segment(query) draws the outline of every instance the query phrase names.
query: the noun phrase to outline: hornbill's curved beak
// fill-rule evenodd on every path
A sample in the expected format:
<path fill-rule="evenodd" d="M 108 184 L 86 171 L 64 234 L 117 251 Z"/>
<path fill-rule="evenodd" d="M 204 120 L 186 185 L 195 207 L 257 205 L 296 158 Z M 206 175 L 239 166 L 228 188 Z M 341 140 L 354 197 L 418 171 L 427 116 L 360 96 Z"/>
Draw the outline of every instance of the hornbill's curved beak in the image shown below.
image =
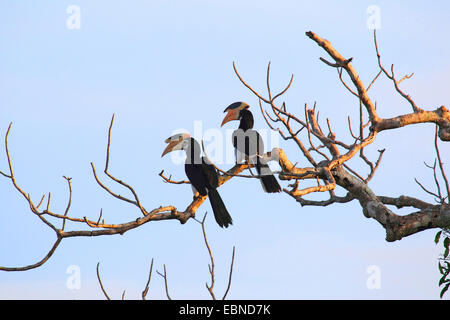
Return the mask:
<path fill-rule="evenodd" d="M 227 107 L 224 111 L 224 112 L 228 112 L 221 124 L 221 126 L 230 121 L 237 120 L 239 120 L 240 111 L 244 109 L 248 109 L 249 107 L 248 103 L 242 102 L 235 102 Z"/>
<path fill-rule="evenodd" d="M 223 120 L 221 124 L 221 127 L 226 123 L 230 121 L 237 120 L 238 120 L 239 116 L 239 114 L 240 110 L 236 109 L 230 109 L 227 114 Z"/>
<path fill-rule="evenodd" d="M 164 150 L 161 156 L 162 157 L 168 153 L 173 151 L 176 150 L 177 150 L 176 147 L 179 143 L 180 144 L 182 143 L 179 141 L 167 141 L 170 139 L 166 139 L 165 142 L 168 143 L 169 143 Z"/>
<path fill-rule="evenodd" d="M 165 143 L 168 143 L 161 156 L 162 157 L 168 153 L 169 153 L 176 150 L 182 150 L 183 148 L 183 142 L 185 139 L 189 139 L 191 138 L 190 134 L 186 133 L 182 133 L 180 134 L 176 134 L 172 136 L 165 140 Z"/>

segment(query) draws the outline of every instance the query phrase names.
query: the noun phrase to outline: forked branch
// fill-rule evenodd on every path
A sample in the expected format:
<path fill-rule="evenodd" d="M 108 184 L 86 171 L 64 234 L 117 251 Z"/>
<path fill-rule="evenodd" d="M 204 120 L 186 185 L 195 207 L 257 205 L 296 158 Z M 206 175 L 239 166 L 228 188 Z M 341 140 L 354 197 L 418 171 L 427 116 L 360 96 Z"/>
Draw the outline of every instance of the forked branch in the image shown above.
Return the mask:
<path fill-rule="evenodd" d="M 386 230 L 386 240 L 391 241 L 398 240 L 404 237 L 429 228 L 437 228 L 450 225 L 450 210 L 445 201 L 449 197 L 448 182 L 442 165 L 442 161 L 437 148 L 437 160 L 433 170 L 438 190 L 436 194 L 424 188 L 425 191 L 434 195 L 442 205 L 438 206 L 407 196 L 394 197 L 378 196 L 367 186 L 380 165 L 385 149 L 378 150 L 378 159 L 371 161 L 365 154 L 364 149 L 374 142 L 379 132 L 419 123 L 436 123 L 435 145 L 438 138 L 443 141 L 450 141 L 450 113 L 443 105 L 433 111 L 425 111 L 417 106 L 410 96 L 404 93 L 399 86 L 402 81 L 411 78 L 413 74 L 407 75 L 398 80 L 395 76 L 393 65 L 389 73 L 382 65 L 375 33 L 374 40 L 380 70 L 366 88 L 351 62 L 354 58 L 344 58 L 328 41 L 311 32 L 305 34 L 329 54 L 334 61 L 319 58 L 327 65 L 337 69 L 340 81 L 350 93 L 358 98 L 359 110 L 359 134 L 355 134 L 348 117 L 349 131 L 354 141 L 346 143 L 337 139 L 337 135 L 332 129 L 331 122 L 327 119 L 328 134 L 324 132 L 319 121 L 319 114 L 315 107 L 309 110 L 305 104 L 304 120 L 289 112 L 284 101 L 281 106 L 276 105 L 270 87 L 270 62 L 267 69 L 266 85 L 268 98 L 260 93 L 247 83 L 239 73 L 233 62 L 233 68 L 238 78 L 258 99 L 261 113 L 268 126 L 279 133 L 284 140 L 294 140 L 301 153 L 313 167 L 300 168 L 285 158 L 284 152 L 280 152 L 279 163 L 282 169 L 278 176 L 283 180 L 295 180 L 291 185 L 292 189 L 283 190 L 303 205 L 325 206 L 336 203 L 344 203 L 354 200 L 360 201 L 365 217 L 376 219 Z M 412 106 L 414 112 L 387 119 L 381 118 L 377 112 L 377 106 L 368 95 L 368 91 L 382 74 L 393 81 L 395 90 Z M 370 169 L 366 177 L 351 169 L 347 162 L 357 155 Z M 391 204 L 398 207 L 407 206 L 420 210 L 405 216 L 397 215 L 388 208 Z M 328 200 L 307 200 L 302 197 L 315 192 L 329 192 L 330 196 Z M 299 180 L 313 179 L 317 181 L 317 186 L 299 188 Z M 446 196 L 444 196 L 435 176 L 438 168 L 444 181 Z M 347 194 L 343 197 L 336 196 L 334 190 L 338 186 L 346 190 Z M 311 147 L 306 147 L 301 136 L 302 131 L 306 133 L 306 139 Z M 352 81 L 348 84 L 343 77 L 344 71 Z M 268 106 L 269 111 L 263 108 L 262 101 Z M 368 115 L 368 120 L 364 120 L 364 113 Z M 316 160 L 316 154 L 323 160 Z M 364 131 L 369 126 L 369 133 Z"/>
<path fill-rule="evenodd" d="M 9 148 L 8 140 L 12 126 L 12 122 L 8 127 L 5 137 L 5 147 L 7 160 L 9 168 L 9 174 L 1 172 L 1 176 L 11 181 L 14 187 L 24 198 L 32 213 L 36 216 L 55 233 L 56 239 L 53 245 L 46 255 L 38 262 L 21 267 L 10 267 L 0 266 L 0 271 L 24 271 L 36 268 L 41 266 L 48 261 L 64 238 L 77 237 L 90 237 L 121 234 L 121 235 L 128 231 L 139 227 L 149 222 L 165 220 L 177 220 L 181 223 L 186 223 L 190 218 L 194 218 L 197 210 L 205 200 L 207 196 L 196 196 L 184 211 L 180 211 L 175 207 L 171 205 L 165 206 L 160 206 L 151 210 L 147 210 L 141 202 L 137 193 L 132 186 L 122 180 L 117 178 L 109 172 L 111 138 L 111 134 L 114 118 L 113 116 L 109 127 L 106 153 L 105 174 L 112 180 L 121 186 L 126 188 L 132 195 L 132 198 L 123 196 L 113 191 L 100 180 L 93 163 L 91 165 L 94 177 L 99 186 L 116 199 L 132 204 L 137 207 L 143 216 L 137 218 L 127 222 L 116 224 L 107 223 L 102 219 L 103 211 L 100 211 L 100 216 L 96 219 L 88 219 L 86 216 L 82 217 L 77 217 L 70 214 L 73 192 L 70 178 L 63 176 L 67 182 L 69 191 L 68 201 L 64 212 L 60 213 L 55 212 L 50 208 L 51 200 L 51 192 L 48 193 L 47 204 L 44 209 L 39 209 L 44 201 L 45 195 L 41 197 L 37 206 L 32 199 L 31 195 L 23 190 L 20 186 L 15 176 Z M 248 167 L 245 165 L 237 165 L 226 172 L 227 174 L 220 177 L 219 181 L 219 185 L 224 183 Z M 84 229 L 66 230 L 66 221 L 70 221 L 83 227 Z M 61 228 L 58 228 L 49 218 L 61 222 Z M 173 182 L 168 178 L 165 182 Z M 162 171 L 160 176 L 164 177 Z"/>

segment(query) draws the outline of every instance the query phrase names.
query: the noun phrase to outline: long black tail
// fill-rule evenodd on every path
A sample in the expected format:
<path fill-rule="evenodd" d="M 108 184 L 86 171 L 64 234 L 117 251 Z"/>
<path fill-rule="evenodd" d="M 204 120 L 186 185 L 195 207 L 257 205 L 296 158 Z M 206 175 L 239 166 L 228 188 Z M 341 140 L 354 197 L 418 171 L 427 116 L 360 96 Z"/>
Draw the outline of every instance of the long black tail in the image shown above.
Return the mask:
<path fill-rule="evenodd" d="M 276 178 L 275 177 L 267 164 L 262 162 L 263 161 L 258 161 L 256 164 L 256 169 L 258 173 L 259 176 L 260 174 L 260 181 L 265 192 L 272 193 L 274 193 L 281 192 L 281 188 Z"/>
<path fill-rule="evenodd" d="M 218 226 L 223 227 L 227 228 L 230 225 L 232 224 L 232 219 L 225 206 L 220 195 L 219 194 L 216 189 L 209 189 L 208 191 L 208 195 L 214 215 L 216 222 L 220 225 Z"/>

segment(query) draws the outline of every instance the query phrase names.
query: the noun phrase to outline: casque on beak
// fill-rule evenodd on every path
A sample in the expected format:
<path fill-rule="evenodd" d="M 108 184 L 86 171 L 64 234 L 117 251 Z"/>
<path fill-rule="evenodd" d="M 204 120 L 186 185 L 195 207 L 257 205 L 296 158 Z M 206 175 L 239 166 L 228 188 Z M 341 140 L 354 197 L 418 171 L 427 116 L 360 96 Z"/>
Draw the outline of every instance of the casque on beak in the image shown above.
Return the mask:
<path fill-rule="evenodd" d="M 239 118 L 241 110 L 245 109 L 249 109 L 250 106 L 247 103 L 243 102 L 236 102 L 231 104 L 223 111 L 225 112 L 229 111 L 223 120 L 221 126 L 222 126 L 226 123 L 233 120 L 239 120 Z"/>

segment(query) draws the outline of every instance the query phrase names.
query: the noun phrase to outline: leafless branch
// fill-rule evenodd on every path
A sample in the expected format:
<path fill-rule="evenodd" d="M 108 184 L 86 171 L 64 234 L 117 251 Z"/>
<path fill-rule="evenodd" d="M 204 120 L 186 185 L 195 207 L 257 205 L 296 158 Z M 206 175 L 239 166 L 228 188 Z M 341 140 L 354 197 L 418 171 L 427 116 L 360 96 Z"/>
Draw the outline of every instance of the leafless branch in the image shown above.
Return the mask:
<path fill-rule="evenodd" d="M 69 194 L 69 198 L 68 203 L 66 209 L 64 213 L 64 217 L 66 217 L 70 208 L 72 199 L 72 191 L 71 182 L 71 178 L 69 178 L 65 176 L 63 176 L 67 181 L 68 182 Z M 61 230 L 63 230 L 65 229 L 65 225 L 66 219 L 63 219 L 63 222 Z M 39 203 L 38 208 L 40 205 Z"/>
<path fill-rule="evenodd" d="M 142 292 L 142 300 L 146 300 L 146 299 L 148 292 L 151 279 L 153 266 L 153 263 L 154 261 L 152 257 L 150 268 L 147 282 L 143 291 Z"/>
<path fill-rule="evenodd" d="M 211 284 L 206 283 L 205 285 L 213 300 L 217 300 L 213 290 L 214 289 L 215 281 L 215 265 L 213 255 L 207 239 L 205 228 L 205 221 L 207 214 L 206 212 L 201 223 L 202 230 L 204 239 L 205 245 L 208 251 L 209 256 L 212 263 L 208 265 L 209 271 L 211 278 Z"/>
<path fill-rule="evenodd" d="M 445 185 L 447 194 L 448 203 L 450 203 L 450 189 L 448 180 L 444 169 L 442 160 L 440 154 L 438 143 L 438 130 L 439 130 L 438 126 L 436 126 L 435 137 L 434 141 L 435 149 L 439 166 L 441 175 L 443 180 L 444 180 Z"/>
<path fill-rule="evenodd" d="M 439 195 L 434 193 L 435 192 L 430 191 L 426 188 L 415 178 L 416 179 L 414 179 L 417 184 L 422 188 L 422 190 L 431 195 L 437 198 L 438 199 L 440 199 L 440 196 Z"/>
<path fill-rule="evenodd" d="M 391 65 L 391 73 L 389 74 L 386 69 L 382 66 L 381 61 L 381 57 L 379 52 L 376 34 L 376 29 L 374 29 L 374 41 L 378 62 L 378 64 L 380 69 L 389 79 L 393 81 L 396 91 L 411 104 L 413 111 L 414 112 L 418 112 L 422 110 L 415 104 L 415 103 L 410 96 L 406 94 L 399 88 L 398 84 L 404 80 L 404 79 L 408 79 L 412 77 L 413 74 L 409 75 L 410 76 L 407 75 L 404 77 L 399 81 L 396 80 L 394 73 L 394 65 Z"/>
<path fill-rule="evenodd" d="M 223 300 L 225 300 L 228 293 L 230 289 L 232 279 L 232 275 L 234 263 L 235 253 L 235 246 L 233 246 L 233 249 L 231 262 L 229 276 L 227 288 L 222 299 Z"/>
<path fill-rule="evenodd" d="M 214 292 L 215 278 L 215 264 L 213 254 L 207 238 L 205 227 L 205 221 L 207 214 L 206 212 L 201 222 L 199 221 L 201 225 L 204 242 L 207 249 L 210 260 L 210 264 L 208 264 L 208 269 L 210 274 L 211 280 L 211 284 L 205 283 L 206 287 L 213 300 L 216 300 L 216 296 Z M 235 251 L 235 247 L 233 245 L 233 250 L 229 275 L 227 288 L 222 299 L 224 301 L 230 289 L 232 277 L 232 273 L 234 264 Z"/>
<path fill-rule="evenodd" d="M 85 217 L 81 218 L 74 217 L 69 214 L 71 208 L 72 198 L 72 193 L 71 178 L 64 177 L 68 183 L 69 191 L 69 199 L 66 207 L 63 213 L 54 212 L 50 209 L 51 197 L 50 191 L 48 195 L 46 208 L 41 211 L 39 209 L 43 202 L 44 196 L 40 199 L 40 203 L 36 206 L 32 200 L 31 196 L 20 187 L 15 177 L 8 143 L 8 139 L 12 126 L 12 122 L 8 127 L 5 137 L 5 145 L 6 155 L 10 172 L 10 175 L 1 175 L 10 180 L 14 187 L 25 199 L 30 209 L 41 221 L 55 232 L 56 236 L 56 240 L 51 249 L 39 262 L 22 267 L 8 267 L 0 266 L 0 270 L 5 271 L 23 271 L 28 270 L 42 266 L 52 256 L 56 249 L 64 238 L 77 237 L 88 237 L 119 234 L 123 234 L 128 231 L 139 227 L 148 222 L 173 219 L 185 224 L 190 218 L 194 218 L 197 210 L 207 197 L 200 196 L 195 197 L 193 201 L 188 205 L 185 211 L 179 211 L 173 206 L 160 206 L 150 211 L 145 210 L 138 197 L 133 187 L 111 175 L 108 170 L 110 158 L 111 133 L 114 117 L 113 115 L 108 132 L 108 139 L 105 172 L 112 180 L 125 187 L 133 194 L 133 199 L 124 197 L 112 191 L 101 182 L 97 175 L 94 164 L 91 163 L 95 179 L 99 185 L 111 195 L 119 200 L 131 203 L 140 209 L 144 216 L 135 219 L 128 222 L 116 224 L 106 224 L 102 219 L 102 209 L 97 220 L 91 220 Z M 219 177 L 219 185 L 224 183 L 247 168 L 247 165 L 237 165 L 226 172 L 226 175 Z M 89 230 L 66 230 L 66 220 L 78 223 L 89 227 Z M 56 218 L 62 222 L 62 226 L 60 230 L 45 217 Z"/>
<path fill-rule="evenodd" d="M 162 170 L 159 174 L 164 181 L 164 182 L 174 184 L 189 184 L 191 183 L 187 180 L 175 181 L 170 178 L 172 177 L 171 175 L 168 177 L 164 176 L 164 170 Z"/>
<path fill-rule="evenodd" d="M 92 169 L 96 180 L 100 186 L 107 191 L 112 195 L 117 198 L 124 201 L 131 203 L 137 206 L 145 217 L 148 213 L 142 206 L 137 194 L 134 189 L 128 184 L 112 175 L 108 170 L 109 164 L 110 155 L 111 133 L 112 128 L 114 120 L 114 113 L 113 115 L 110 124 L 108 132 L 108 138 L 106 156 L 105 166 L 104 173 L 110 178 L 117 183 L 123 186 L 129 190 L 133 194 L 134 200 L 128 199 L 114 193 L 110 190 L 103 184 L 100 182 L 95 171 L 94 164 L 91 162 Z"/>
<path fill-rule="evenodd" d="M 29 265 L 22 267 L 6 267 L 0 266 L 0 270 L 3 271 L 26 271 L 32 269 L 37 268 L 41 266 L 46 262 L 48 261 L 51 256 L 52 256 L 56 249 L 59 245 L 62 239 L 62 237 L 58 236 L 52 247 L 49 252 L 45 255 L 43 259 L 42 259 L 38 262 L 34 264 Z"/>
<path fill-rule="evenodd" d="M 99 270 L 99 266 L 100 262 L 98 262 L 97 265 L 96 269 L 97 277 L 98 281 L 102 291 L 105 296 L 107 300 L 111 300 L 109 296 L 103 286 L 100 275 Z"/>
<path fill-rule="evenodd" d="M 163 267 L 164 269 L 164 274 L 163 274 L 158 271 L 156 271 L 158 275 L 159 275 L 164 279 L 165 287 L 166 297 L 167 295 L 168 300 L 172 300 L 172 299 L 169 294 L 168 288 L 167 277 L 166 267 L 164 263 Z"/>
<path fill-rule="evenodd" d="M 344 58 L 329 41 L 310 31 L 305 34 L 318 45 L 331 57 L 331 61 L 321 58 L 327 65 L 337 69 L 341 82 L 354 95 L 358 97 L 359 107 L 359 137 L 353 131 L 349 118 L 348 125 L 353 142 L 349 143 L 339 140 L 337 132 L 333 131 L 330 123 L 327 118 L 328 135 L 322 129 L 316 104 L 311 110 L 305 105 L 304 115 L 300 116 L 290 112 L 285 102 L 280 105 L 274 101 L 287 92 L 293 82 L 293 75 L 286 87 L 276 95 L 272 93 L 270 81 L 270 63 L 268 64 L 266 77 L 267 97 L 259 93 L 243 80 L 233 62 L 233 68 L 238 78 L 258 99 L 262 116 L 270 128 L 277 131 L 287 141 L 294 141 L 301 154 L 310 163 L 309 167 L 298 166 L 299 158 L 293 165 L 282 149 L 274 149 L 266 155 L 271 160 L 277 160 L 282 170 L 278 172 L 280 180 L 292 180 L 291 189 L 283 190 L 303 205 L 313 205 L 324 206 L 334 203 L 344 203 L 355 199 L 360 203 L 364 216 L 377 220 L 386 230 L 386 240 L 393 241 L 428 228 L 449 227 L 450 213 L 446 201 L 450 201 L 450 188 L 438 146 L 438 138 L 442 141 L 450 141 L 450 111 L 444 106 L 428 111 L 419 108 L 410 96 L 406 94 L 399 88 L 399 84 L 414 74 L 406 75 L 398 81 L 395 76 L 393 64 L 389 71 L 383 67 L 375 32 L 374 39 L 379 71 L 366 88 L 351 62 L 353 58 Z M 426 192 L 440 200 L 439 207 L 430 207 L 418 202 L 407 202 L 403 196 L 397 198 L 377 197 L 368 185 L 380 164 L 384 150 L 379 150 L 379 156 L 375 163 L 367 158 L 364 152 L 365 148 L 372 144 L 379 132 L 419 123 L 432 123 L 436 125 L 435 144 L 437 159 L 433 169 L 437 192 L 428 190 L 416 180 L 420 187 Z M 142 215 L 132 221 L 115 224 L 106 223 L 102 218 L 102 209 L 98 219 L 79 218 L 70 214 L 72 199 L 72 188 L 70 178 L 66 178 L 69 190 L 68 200 L 64 212 L 58 213 L 50 209 L 51 193 L 47 195 L 47 207 L 40 210 L 45 198 L 44 194 L 37 205 L 33 201 L 31 195 L 22 189 L 14 173 L 8 141 L 12 123 L 9 124 L 5 137 L 5 147 L 9 173 L 0 171 L 0 176 L 9 179 L 16 191 L 22 195 L 31 212 L 56 234 L 56 240 L 51 249 L 41 261 L 24 267 L 0 267 L 3 271 L 21 271 L 39 267 L 51 257 L 62 240 L 69 237 L 94 236 L 121 234 L 139 227 L 148 222 L 172 219 L 184 223 L 193 218 L 206 197 L 196 196 L 183 212 L 171 205 L 157 207 L 152 210 L 146 210 L 133 187 L 110 173 L 109 167 L 112 129 L 114 120 L 114 114 L 109 125 L 104 173 L 113 181 L 130 193 L 129 197 L 120 195 L 102 182 L 93 163 L 91 165 L 94 177 L 99 186 L 114 198 L 129 203 L 138 208 Z M 396 91 L 409 102 L 414 112 L 390 118 L 381 118 L 377 112 L 377 104 L 371 100 L 367 92 L 382 73 L 392 81 Z M 221 173 L 219 177 L 219 187 L 233 177 L 255 178 L 255 175 L 242 175 L 242 171 L 251 167 L 247 164 L 238 164 L 227 170 L 217 168 Z M 357 155 L 369 166 L 370 171 L 366 179 L 359 173 L 351 169 L 347 162 Z M 415 203 L 411 207 L 420 210 L 403 216 L 395 214 L 388 206 L 409 206 L 405 203 Z M 302 197 L 315 192 L 328 192 L 331 197 L 326 200 L 307 200 Z M 83 226 L 82 230 L 65 231 L 66 221 Z M 189 181 L 176 181 L 164 176 L 164 170 L 159 173 L 165 183 L 184 184 Z M 337 197 L 333 191 L 338 187 L 345 189 L 348 194 L 343 197 Z M 305 188 L 298 182 L 311 179 L 318 185 Z M 63 222 L 61 229 L 55 226 L 52 219 Z M 344 82 L 344 70 L 351 82 Z M 305 147 L 304 138 L 309 142 L 310 148 Z M 441 188 L 439 180 L 444 180 Z"/>
<path fill-rule="evenodd" d="M 381 69 L 373 79 L 369 85 L 366 89 L 366 91 L 369 91 L 372 86 L 382 73 L 382 71 Z"/>

